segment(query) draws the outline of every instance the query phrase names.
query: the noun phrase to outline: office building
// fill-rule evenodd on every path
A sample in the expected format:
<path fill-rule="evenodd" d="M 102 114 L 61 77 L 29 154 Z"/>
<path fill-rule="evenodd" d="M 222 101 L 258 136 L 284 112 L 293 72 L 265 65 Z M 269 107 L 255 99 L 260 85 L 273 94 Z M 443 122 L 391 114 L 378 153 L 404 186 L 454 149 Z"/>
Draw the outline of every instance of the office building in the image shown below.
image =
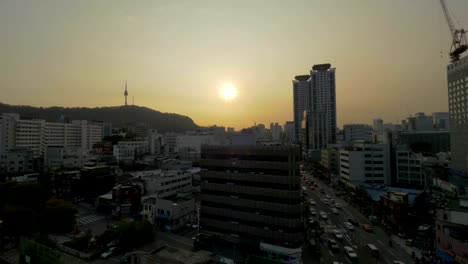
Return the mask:
<path fill-rule="evenodd" d="M 364 124 L 347 124 L 343 126 L 344 136 L 344 143 L 348 145 L 357 140 L 366 141 L 371 141 L 372 139 L 372 127 L 368 125 Z"/>
<path fill-rule="evenodd" d="M 361 184 L 368 183 L 382 184 L 389 185 L 391 180 L 390 153 L 390 149 L 389 144 L 371 143 L 361 143 L 357 142 L 350 147 L 340 150 L 340 173 L 341 181 L 346 184 L 352 186 L 357 186 Z"/>
<path fill-rule="evenodd" d="M 301 211 L 301 194 L 299 168 L 300 154 L 297 146 L 215 146 L 203 145 L 202 150 L 201 169 L 201 211 L 200 224 L 203 229 L 224 234 L 225 239 L 235 243 L 241 243 L 241 241 L 250 241 L 259 245 L 262 250 L 295 259 L 300 258 L 302 250 L 303 230 Z"/>
<path fill-rule="evenodd" d="M 287 121 L 284 126 L 284 134 L 285 142 L 289 143 L 293 143 L 294 142 L 295 134 L 295 126 L 294 121 Z"/>
<path fill-rule="evenodd" d="M 449 103 L 450 129 L 450 134 L 452 158 L 452 167 L 465 172 L 465 175 L 468 171 L 468 107 L 467 109 L 468 101 L 467 93 L 468 91 L 468 55 L 459 60 L 448 65 L 447 68 L 448 92 Z"/>

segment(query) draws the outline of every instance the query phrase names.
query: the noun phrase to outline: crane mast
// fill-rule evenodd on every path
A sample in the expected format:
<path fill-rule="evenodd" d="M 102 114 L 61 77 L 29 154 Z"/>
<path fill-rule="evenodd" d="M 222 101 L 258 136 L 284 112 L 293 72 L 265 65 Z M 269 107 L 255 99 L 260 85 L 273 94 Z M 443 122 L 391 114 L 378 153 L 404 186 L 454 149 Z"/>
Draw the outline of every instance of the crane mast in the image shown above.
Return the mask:
<path fill-rule="evenodd" d="M 463 28 L 461 29 L 456 29 L 454 24 L 450 16 L 450 14 L 446 5 L 445 0 L 440 0 L 440 3 L 442 7 L 449 29 L 451 33 L 452 41 L 450 52 L 451 61 L 454 62 L 459 60 L 461 54 L 467 50 L 468 48 L 466 36 L 465 34 L 466 32 Z"/>

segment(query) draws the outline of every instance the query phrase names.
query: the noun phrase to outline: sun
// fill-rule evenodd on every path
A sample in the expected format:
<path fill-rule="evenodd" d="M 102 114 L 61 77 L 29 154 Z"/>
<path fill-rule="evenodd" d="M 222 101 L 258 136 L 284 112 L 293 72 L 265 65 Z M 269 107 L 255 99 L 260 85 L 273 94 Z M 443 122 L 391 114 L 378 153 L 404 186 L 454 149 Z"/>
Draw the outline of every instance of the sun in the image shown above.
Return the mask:
<path fill-rule="evenodd" d="M 237 90 L 233 84 L 229 82 L 228 82 L 221 84 L 220 93 L 220 97 L 226 101 L 230 101 L 234 100 L 237 96 Z"/>

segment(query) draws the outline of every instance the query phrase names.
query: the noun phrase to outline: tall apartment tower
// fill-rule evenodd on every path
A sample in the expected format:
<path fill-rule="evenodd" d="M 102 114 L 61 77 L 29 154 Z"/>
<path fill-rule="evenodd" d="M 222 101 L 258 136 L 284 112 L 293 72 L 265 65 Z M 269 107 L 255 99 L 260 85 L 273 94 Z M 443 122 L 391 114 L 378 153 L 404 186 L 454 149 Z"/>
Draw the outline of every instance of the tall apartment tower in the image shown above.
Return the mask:
<path fill-rule="evenodd" d="M 308 128 L 309 148 L 316 150 L 325 148 L 330 144 L 336 143 L 336 95 L 335 68 L 331 68 L 331 64 L 319 64 L 313 66 L 310 75 L 302 75 L 296 76 L 293 82 L 294 117 L 295 131 L 295 141 L 300 142 L 302 130 L 301 123 L 305 118 L 304 113 L 310 113 L 308 120 Z"/>
<path fill-rule="evenodd" d="M 310 73 L 311 97 L 311 106 L 310 110 L 311 116 L 309 129 L 310 133 L 309 139 L 310 149 L 317 150 L 327 148 L 328 144 L 332 144 L 336 143 L 336 129 L 337 125 L 336 116 L 336 93 L 335 72 L 335 68 L 331 68 L 331 64 L 321 64 L 317 65 L 314 65 Z"/>
<path fill-rule="evenodd" d="M 300 141 L 301 129 L 301 123 L 304 118 L 304 111 L 310 110 L 310 104 L 311 88 L 309 80 L 311 76 L 307 75 L 297 75 L 293 81 L 293 94 L 294 128 L 294 142 L 298 143 Z"/>
<path fill-rule="evenodd" d="M 466 176 L 468 172 L 468 90 L 468 55 L 459 60 L 448 65 L 447 68 L 448 92 L 449 104 L 450 132 L 450 136 L 452 159 L 452 167 L 456 169 L 464 171 Z"/>
<path fill-rule="evenodd" d="M 274 252 L 290 258 L 300 258 L 303 237 L 302 228 L 301 201 L 301 193 L 299 169 L 300 155 L 298 147 L 293 145 L 283 146 L 275 146 L 203 145 L 201 149 L 201 207 L 200 224 L 205 230 L 224 234 L 225 239 L 234 243 L 241 243 L 245 241 L 256 243 L 264 251 Z"/>

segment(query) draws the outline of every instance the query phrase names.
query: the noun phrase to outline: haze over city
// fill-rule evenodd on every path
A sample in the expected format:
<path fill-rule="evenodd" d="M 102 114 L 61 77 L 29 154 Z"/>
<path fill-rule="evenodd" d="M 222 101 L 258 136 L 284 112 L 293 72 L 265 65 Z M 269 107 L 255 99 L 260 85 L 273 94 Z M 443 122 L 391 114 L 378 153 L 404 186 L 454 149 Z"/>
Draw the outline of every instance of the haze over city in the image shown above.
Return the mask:
<path fill-rule="evenodd" d="M 285 1 L 140 1 L 136 3 L 128 1 L 0 1 L 0 58 L 0 84 L 3 103 L 39 106 L 89 107 L 123 105 L 124 83 L 128 81 L 129 101 L 164 112 L 173 112 L 189 116 L 199 125 L 221 125 L 242 128 L 257 123 L 283 122 L 292 119 L 292 81 L 295 75 L 306 74 L 316 63 L 331 63 L 336 69 L 336 83 L 338 126 L 347 123 L 370 123 L 373 118 L 380 117 L 389 122 L 396 122 L 416 112 L 448 111 L 445 67 L 449 60 L 450 35 L 438 2 L 422 0 L 372 1 L 298 1 Z M 464 16 L 463 10 L 468 10 L 468 2 L 463 0 L 450 0 L 449 8 L 459 25 L 468 25 L 468 17 Z M 225 101 L 219 91 L 227 83 L 236 88 L 236 97 Z"/>

